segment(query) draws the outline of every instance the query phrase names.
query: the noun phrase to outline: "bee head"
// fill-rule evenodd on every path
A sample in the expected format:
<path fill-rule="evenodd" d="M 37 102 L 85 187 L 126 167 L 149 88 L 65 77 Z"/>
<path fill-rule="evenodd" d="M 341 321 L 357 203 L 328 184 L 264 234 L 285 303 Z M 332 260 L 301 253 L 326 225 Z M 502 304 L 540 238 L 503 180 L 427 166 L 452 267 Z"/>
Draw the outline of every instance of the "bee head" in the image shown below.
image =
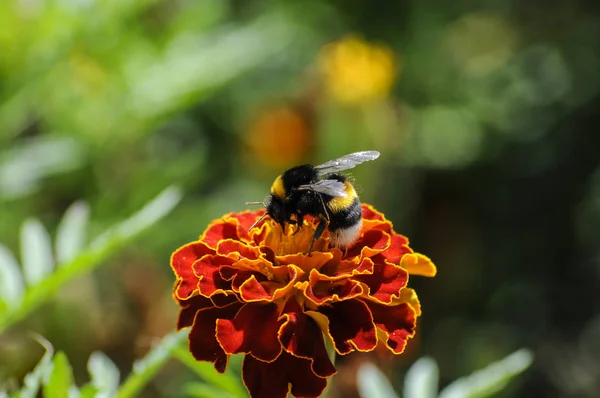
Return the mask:
<path fill-rule="evenodd" d="M 272 219 L 283 227 L 285 223 L 289 221 L 290 215 L 283 203 L 276 195 L 271 195 L 266 204 L 266 212 Z"/>
<path fill-rule="evenodd" d="M 265 202 L 248 202 L 245 204 L 261 204 L 266 209 L 266 213 L 257 220 L 249 229 L 250 230 L 257 226 L 263 219 L 267 216 L 271 217 L 272 219 L 283 227 L 286 222 L 289 222 L 290 218 L 290 215 L 283 203 L 276 195 L 270 195 Z"/>

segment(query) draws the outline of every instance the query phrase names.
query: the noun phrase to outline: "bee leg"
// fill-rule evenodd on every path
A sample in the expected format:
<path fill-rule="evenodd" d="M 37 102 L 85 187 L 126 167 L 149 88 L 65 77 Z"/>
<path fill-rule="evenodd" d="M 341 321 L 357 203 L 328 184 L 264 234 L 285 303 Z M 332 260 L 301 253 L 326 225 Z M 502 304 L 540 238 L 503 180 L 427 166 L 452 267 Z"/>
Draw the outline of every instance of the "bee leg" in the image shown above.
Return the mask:
<path fill-rule="evenodd" d="M 322 195 L 318 194 L 318 196 L 320 200 L 321 204 L 323 208 L 324 214 L 328 223 L 330 221 L 330 219 L 327 208 L 322 197 Z"/>
<path fill-rule="evenodd" d="M 319 238 L 320 238 L 328 224 L 328 220 L 322 218 L 316 229 L 313 235 L 308 251 L 308 256 L 311 256 L 312 249 L 315 241 Z"/>
<path fill-rule="evenodd" d="M 298 214 L 297 217 L 297 228 L 293 234 L 294 235 L 296 235 L 300 230 L 303 224 L 304 218 L 303 220 L 304 216 L 303 214 Z"/>

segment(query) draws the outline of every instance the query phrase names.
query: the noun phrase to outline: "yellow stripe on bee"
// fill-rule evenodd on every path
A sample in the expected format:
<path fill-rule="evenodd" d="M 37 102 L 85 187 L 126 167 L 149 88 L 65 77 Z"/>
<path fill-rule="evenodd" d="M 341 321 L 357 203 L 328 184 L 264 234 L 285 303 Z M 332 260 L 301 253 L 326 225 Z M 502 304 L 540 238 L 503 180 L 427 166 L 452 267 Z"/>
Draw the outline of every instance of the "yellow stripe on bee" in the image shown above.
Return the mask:
<path fill-rule="evenodd" d="M 339 197 L 335 197 L 328 202 L 328 208 L 334 213 L 347 209 L 351 206 L 354 200 L 357 196 L 356 192 L 353 186 L 347 181 L 345 181 L 345 191 L 347 195 L 345 198 Z"/>
<path fill-rule="evenodd" d="M 285 199 L 286 195 L 285 188 L 283 182 L 282 176 L 281 175 L 276 178 L 271 187 L 271 194 L 272 194 L 281 199 Z"/>

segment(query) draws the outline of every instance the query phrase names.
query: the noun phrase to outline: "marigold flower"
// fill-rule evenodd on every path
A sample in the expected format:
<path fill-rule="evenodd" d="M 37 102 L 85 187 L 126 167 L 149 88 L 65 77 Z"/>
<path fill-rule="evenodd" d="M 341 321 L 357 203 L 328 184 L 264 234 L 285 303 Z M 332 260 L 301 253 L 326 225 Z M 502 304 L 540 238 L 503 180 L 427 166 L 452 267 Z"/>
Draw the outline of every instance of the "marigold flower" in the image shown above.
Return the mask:
<path fill-rule="evenodd" d="M 319 58 L 319 64 L 325 80 L 325 84 L 330 96 L 341 103 L 353 105 L 383 100 L 389 95 L 397 75 L 397 64 L 392 50 L 388 47 L 372 44 L 354 36 L 350 36 L 328 45 L 323 48 Z"/>
<path fill-rule="evenodd" d="M 171 265 L 177 278 L 174 289 L 174 297 L 181 307 L 177 328 L 191 327 L 188 347 L 197 360 L 210 361 L 220 373 L 225 371 L 229 355 L 244 353 L 243 380 L 252 398 L 285 398 L 289 392 L 296 397 L 318 397 L 327 386 L 327 378 L 337 372 L 326 351 L 325 339 L 331 342 L 337 354 L 343 355 L 355 351 L 372 351 L 380 343 L 396 354 L 402 353 L 408 339 L 415 335 L 416 318 L 422 314 L 416 292 L 406 286 L 409 274 L 435 276 L 436 268 L 428 258 L 413 251 L 408 245 L 407 238 L 393 231 L 391 222 L 370 206 L 363 204 L 363 227 L 359 239 L 344 253 L 336 248 L 329 248 L 327 232 L 316 242 L 311 257 L 305 254 L 319 220 L 308 218 L 298 233 L 289 225 L 282 231 L 280 226 L 270 220 L 249 232 L 249 227 L 263 214 L 264 210 L 228 214 L 212 222 L 198 240 L 176 250 L 171 257 Z"/>
<path fill-rule="evenodd" d="M 308 114 L 298 107 L 279 105 L 263 109 L 250 126 L 247 135 L 247 141 L 253 153 L 253 158 L 257 158 L 263 163 L 274 168 L 283 168 L 300 163 L 305 156 L 312 143 L 312 134 Z"/>

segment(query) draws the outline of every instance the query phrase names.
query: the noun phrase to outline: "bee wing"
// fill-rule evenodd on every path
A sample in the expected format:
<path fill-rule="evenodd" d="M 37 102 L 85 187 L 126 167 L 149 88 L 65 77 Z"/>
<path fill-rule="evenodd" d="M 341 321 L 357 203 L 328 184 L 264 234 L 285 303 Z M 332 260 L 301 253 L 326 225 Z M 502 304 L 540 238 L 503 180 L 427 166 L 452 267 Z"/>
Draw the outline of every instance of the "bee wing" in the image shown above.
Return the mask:
<path fill-rule="evenodd" d="M 337 180 L 325 179 L 312 184 L 301 185 L 296 188 L 299 190 L 309 190 L 321 193 L 335 197 L 346 197 L 347 195 L 345 191 L 345 184 Z"/>
<path fill-rule="evenodd" d="M 357 165 L 367 161 L 373 160 L 377 159 L 381 154 L 377 151 L 364 151 L 360 152 L 355 152 L 327 162 L 323 164 L 314 167 L 317 171 L 318 175 L 322 175 L 330 173 L 333 173 L 353 168 Z"/>

